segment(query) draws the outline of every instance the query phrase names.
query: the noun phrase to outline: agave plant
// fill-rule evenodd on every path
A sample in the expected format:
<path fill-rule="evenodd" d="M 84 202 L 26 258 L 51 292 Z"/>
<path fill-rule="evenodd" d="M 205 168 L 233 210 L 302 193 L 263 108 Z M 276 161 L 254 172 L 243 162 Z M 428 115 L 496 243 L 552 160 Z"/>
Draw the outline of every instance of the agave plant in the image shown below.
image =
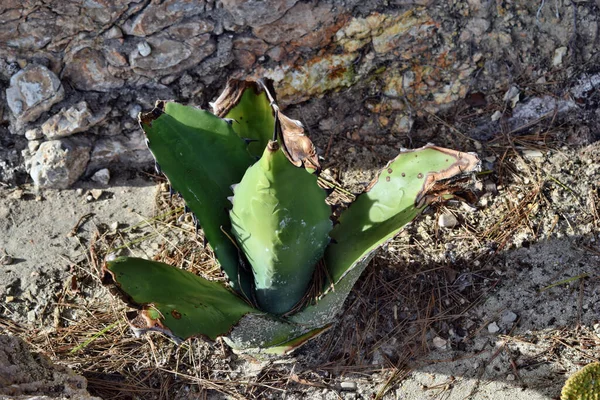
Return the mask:
<path fill-rule="evenodd" d="M 290 351 L 330 327 L 353 286 L 376 252 L 433 202 L 453 197 L 458 187 L 448 181 L 452 178 L 475 170 L 479 164 L 478 156 L 428 145 L 420 149 L 403 151 L 380 171 L 377 177 L 353 203 L 334 217 L 326 199 L 329 194 L 318 185 L 319 162 L 315 149 L 299 121 L 292 120 L 279 111 L 270 82 L 231 80 L 222 95 L 211 105 L 212 112 L 170 102 L 159 101 L 153 111 L 140 115 L 140 124 L 146 135 L 149 148 L 174 191 L 180 193 L 202 229 L 229 283 L 223 284 L 162 263 L 136 258 L 118 258 L 104 263 L 104 281 L 138 311 L 127 314 L 130 324 L 137 334 L 150 330 L 163 332 L 178 341 L 197 336 L 213 339 L 221 337 L 235 350 L 278 354 Z M 328 279 L 311 281 L 317 267 Z M 317 295 L 306 294 L 310 286 Z"/>

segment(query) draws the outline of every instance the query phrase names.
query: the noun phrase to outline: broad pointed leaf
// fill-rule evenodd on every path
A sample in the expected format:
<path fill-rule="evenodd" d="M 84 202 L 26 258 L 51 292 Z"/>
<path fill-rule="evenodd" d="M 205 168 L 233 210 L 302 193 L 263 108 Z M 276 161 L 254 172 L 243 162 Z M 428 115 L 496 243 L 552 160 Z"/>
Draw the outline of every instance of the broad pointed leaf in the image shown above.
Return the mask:
<path fill-rule="evenodd" d="M 186 339 L 193 336 L 205 336 L 213 340 L 220 336 L 228 334 L 244 315 L 259 312 L 219 282 L 211 281 L 181 269 L 157 262 L 136 258 L 123 257 L 106 263 L 104 267 L 104 283 L 112 283 L 115 287 L 131 304 L 141 308 L 137 316 L 129 322 L 139 331 L 157 330 L 179 339 Z"/>
<path fill-rule="evenodd" d="M 272 137 L 275 127 L 275 118 L 270 102 L 264 89 L 258 82 L 250 81 L 230 80 L 227 85 L 226 89 L 212 106 L 215 115 L 225 118 L 233 120 L 232 126 L 235 132 L 242 138 L 248 140 L 252 140 L 247 147 L 253 156 L 260 157 L 265 149 L 268 142 Z"/>
<path fill-rule="evenodd" d="M 230 222 L 228 212 L 230 205 L 226 198 L 232 194 L 230 186 L 240 181 L 247 168 L 251 165 L 253 159 L 246 149 L 246 143 L 238 137 L 228 122 L 206 111 L 170 102 L 158 102 L 156 107 L 152 112 L 140 115 L 140 123 L 148 139 L 148 145 L 156 160 L 167 177 L 173 189 L 182 195 L 188 206 L 198 219 L 206 237 L 224 271 L 228 276 L 234 288 L 243 291 L 249 298 L 251 281 L 244 270 L 238 267 L 238 250 L 227 235 L 230 230 Z"/>
<path fill-rule="evenodd" d="M 428 192 L 437 182 L 464 173 L 473 171 L 479 164 L 479 159 L 475 155 L 429 145 L 419 149 L 404 151 L 386 165 L 365 193 L 361 194 L 351 206 L 341 214 L 338 224 L 330 235 L 337 242 L 328 247 L 326 254 L 326 263 L 332 278 L 336 283 L 350 269 L 353 264 L 396 235 L 404 226 L 415 218 L 427 204 L 424 200 Z"/>
<path fill-rule="evenodd" d="M 463 153 L 434 146 L 428 145 L 420 149 L 404 151 L 386 165 L 375 180 L 340 217 L 339 224 L 335 226 L 330 235 L 334 240 L 326 250 L 325 259 L 330 276 L 334 283 L 334 289 L 322 295 L 318 303 L 290 317 L 289 320 L 301 324 L 324 324 L 330 321 L 331 315 L 340 311 L 344 301 L 366 266 L 383 244 L 392 239 L 430 203 L 440 198 L 428 194 L 438 182 L 475 170 L 479 165 L 479 159 L 471 153 Z"/>
<path fill-rule="evenodd" d="M 277 314 L 282 314 L 292 309 L 304 296 L 316 264 L 322 256 L 329 241 L 328 234 L 332 226 L 330 219 L 330 208 L 325 202 L 326 193 L 317 185 L 317 177 L 290 164 L 276 142 L 270 142 L 260 160 L 247 171 L 239 185 L 235 187 L 231 217 L 234 234 L 252 266 L 255 284 L 255 291 L 258 303 L 263 310 Z"/>
<path fill-rule="evenodd" d="M 236 121 L 233 128 L 240 137 L 257 141 L 249 144 L 249 149 L 254 156 L 260 157 L 268 142 L 273 136 L 276 117 L 281 131 L 282 148 L 287 158 L 296 166 L 319 171 L 320 167 L 316 150 L 311 140 L 305 135 L 304 128 L 300 122 L 287 117 L 279 109 L 276 103 L 274 88 L 271 80 L 262 80 L 257 82 L 232 79 L 228 81 L 226 89 L 212 105 L 215 115 Z"/>

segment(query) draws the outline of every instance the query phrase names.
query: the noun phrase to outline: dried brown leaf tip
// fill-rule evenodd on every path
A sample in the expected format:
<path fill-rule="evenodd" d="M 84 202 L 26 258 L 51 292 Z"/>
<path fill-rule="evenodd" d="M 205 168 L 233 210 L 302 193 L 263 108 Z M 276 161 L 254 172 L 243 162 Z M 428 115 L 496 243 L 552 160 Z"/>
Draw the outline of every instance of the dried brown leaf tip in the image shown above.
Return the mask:
<path fill-rule="evenodd" d="M 303 126 L 299 121 L 291 119 L 279 112 L 277 115 L 281 130 L 281 136 L 283 143 L 283 151 L 291 163 L 298 167 L 304 166 L 306 168 L 313 169 L 318 172 L 321 168 L 318 159 L 315 148 L 311 140 L 305 135 Z"/>
<path fill-rule="evenodd" d="M 264 79 L 258 82 L 266 93 L 275 114 L 279 128 L 280 138 L 283 144 L 282 148 L 286 156 L 291 163 L 298 167 L 304 167 L 308 169 L 314 169 L 317 173 L 321 169 L 314 145 L 310 139 L 305 135 L 304 128 L 301 122 L 290 118 L 283 114 L 276 103 L 275 93 L 272 81 Z"/>
<path fill-rule="evenodd" d="M 147 113 L 140 113 L 138 116 L 138 121 L 142 127 L 145 126 L 151 126 L 153 121 L 160 117 L 164 113 L 165 105 L 166 101 L 162 100 L 158 100 L 155 104 L 155 108 Z"/>
<path fill-rule="evenodd" d="M 219 97 L 212 103 L 210 105 L 214 114 L 221 118 L 225 117 L 233 107 L 235 107 L 240 101 L 245 90 L 249 88 L 253 89 L 257 94 L 263 89 L 257 82 L 234 79 L 230 79 L 227 83 L 226 87 Z"/>

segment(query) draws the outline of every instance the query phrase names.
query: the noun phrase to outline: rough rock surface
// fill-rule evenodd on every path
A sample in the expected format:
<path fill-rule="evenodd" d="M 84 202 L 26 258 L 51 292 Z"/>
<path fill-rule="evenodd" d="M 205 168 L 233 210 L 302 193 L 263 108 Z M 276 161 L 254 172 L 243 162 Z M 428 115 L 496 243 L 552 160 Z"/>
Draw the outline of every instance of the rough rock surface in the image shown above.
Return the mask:
<path fill-rule="evenodd" d="M 36 119 L 53 105 L 63 99 L 64 95 L 64 89 L 60 81 L 56 75 L 45 67 L 40 65 L 31 65 L 11 76 L 10 85 L 6 91 L 7 104 L 19 123 L 24 123 L 32 121 Z"/>
<path fill-rule="evenodd" d="M 77 375 L 68 368 L 55 365 L 42 355 L 32 353 L 28 346 L 20 339 L 14 336 L 0 335 L 0 398 L 21 399 L 39 399 L 64 398 L 84 400 L 99 400 L 99 398 L 90 396 L 86 389 L 87 383 L 85 378 Z"/>
<path fill-rule="evenodd" d="M 79 178 L 85 171 L 88 162 L 90 158 L 90 147 L 84 141 L 65 138 L 66 139 L 53 140 L 42 143 L 32 159 L 31 172 L 31 176 L 37 186 L 43 188 L 53 187 L 56 188 L 67 188 L 79 179 Z"/>
<path fill-rule="evenodd" d="M 67 109 L 63 109 L 45 122 L 41 126 L 44 136 L 49 140 L 70 136 L 79 132 L 85 131 L 102 121 L 105 117 L 107 113 L 104 113 L 94 116 L 85 101 L 82 101 Z"/>
<path fill-rule="evenodd" d="M 0 6 L 0 86 L 8 104 L 0 113 L 0 136 L 22 135 L 48 121 L 64 120 L 69 109 L 84 102 L 96 113 L 110 112 L 93 124 L 81 124 L 69 133 L 85 136 L 96 154 L 111 146 L 107 141 L 124 141 L 137 148 L 132 133 L 139 129 L 129 116 L 134 107 L 148 111 L 157 99 L 171 99 L 202 106 L 214 98 L 229 77 L 274 78 L 279 101 L 293 116 L 296 104 L 304 102 L 302 118 L 313 137 L 347 135 L 359 140 L 366 134 L 391 133 L 408 146 L 416 136 L 415 128 L 426 116 L 443 114 L 475 93 L 488 94 L 516 90 L 504 110 L 498 110 L 496 121 L 484 121 L 474 128 L 477 140 L 489 140 L 515 107 L 520 105 L 532 91 L 543 96 L 562 97 L 564 92 L 546 93 L 546 82 L 576 77 L 593 89 L 577 91 L 576 103 L 593 93 L 595 71 L 585 66 L 598 64 L 598 5 L 593 2 L 558 2 L 552 5 L 528 1 L 498 2 L 475 0 L 451 3 L 439 0 L 405 1 L 276 0 L 267 2 L 254 0 L 168 0 L 161 2 L 122 0 L 111 2 L 46 2 L 34 0 L 25 2 L 5 1 Z M 19 174 L 7 171 L 28 163 L 35 153 L 27 150 L 20 160 L 0 165 L 0 177 L 15 177 Z M 587 109 L 568 107 L 570 112 L 590 120 L 591 135 L 598 136 L 598 115 L 591 116 Z M 87 167 L 88 173 L 117 160 L 130 167 L 130 157 L 115 154 Z M 9 139 L 18 151 L 28 146 L 22 139 Z M 147 156 L 134 159 L 147 163 Z"/>

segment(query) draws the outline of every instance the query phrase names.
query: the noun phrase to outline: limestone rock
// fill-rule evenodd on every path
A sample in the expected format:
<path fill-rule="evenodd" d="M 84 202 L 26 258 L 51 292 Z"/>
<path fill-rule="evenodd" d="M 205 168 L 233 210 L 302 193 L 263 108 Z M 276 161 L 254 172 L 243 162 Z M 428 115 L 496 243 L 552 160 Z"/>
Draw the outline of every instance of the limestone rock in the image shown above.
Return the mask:
<path fill-rule="evenodd" d="M 51 11 L 42 7 L 36 7 L 36 9 L 28 13 L 26 18 L 19 19 L 0 24 L 0 37 L 5 40 L 7 45 L 16 48 L 31 50 L 38 50 L 49 44 L 57 32 L 57 28 L 56 24 L 53 20 L 55 17 Z M 16 3 L 14 8 L 18 10 Z"/>
<path fill-rule="evenodd" d="M 107 67 L 107 62 L 103 54 L 89 47 L 85 47 L 75 53 L 66 63 L 64 73 L 64 77 L 70 80 L 74 87 L 81 90 L 108 92 L 122 87 L 125 82 L 121 79 L 111 75 Z"/>
<path fill-rule="evenodd" d="M 12 112 L 21 123 L 32 122 L 44 112 L 50 109 L 52 105 L 60 101 L 64 98 L 64 89 L 58 77 L 46 67 L 39 65 L 31 64 L 11 77 L 9 88 L 6 91 L 6 97 L 8 105 Z"/>
<path fill-rule="evenodd" d="M 63 108 L 60 112 L 55 115 L 42 124 L 42 131 L 46 138 L 50 140 L 66 137 L 76 133 L 85 131 L 100 122 L 106 117 L 108 109 L 104 112 L 94 116 L 84 100 L 67 109 Z"/>
<path fill-rule="evenodd" d="M 210 34 L 204 34 L 197 37 L 188 39 L 186 42 L 182 42 L 170 39 L 165 35 L 161 34 L 147 38 L 147 42 L 152 50 L 147 56 L 143 56 L 138 49 L 134 50 L 130 56 L 130 63 L 136 73 L 151 77 L 158 77 L 180 73 L 186 69 L 196 65 L 203 59 L 210 55 L 216 50 L 216 46 L 214 42 L 210 40 Z"/>
<path fill-rule="evenodd" d="M 36 186 L 43 188 L 67 188 L 77 181 L 85 171 L 90 157 L 90 145 L 83 140 L 76 140 L 76 138 L 64 138 L 64 139 L 48 141 L 41 144 L 38 150 L 32 157 L 30 174 Z"/>
<path fill-rule="evenodd" d="M 198 36 L 205 33 L 209 33 L 213 31 L 216 25 L 212 22 L 207 20 L 194 20 L 194 22 L 181 23 L 170 27 L 167 30 L 169 37 L 173 39 L 178 40 L 184 41 L 190 38 Z"/>
<path fill-rule="evenodd" d="M 273 23 L 263 25 L 254 29 L 254 34 L 259 38 L 269 43 L 276 44 L 296 40 L 316 30 L 319 25 L 333 21 L 332 6 L 327 4 L 316 6 L 309 3 L 297 3 L 285 16 Z"/>
<path fill-rule="evenodd" d="M 25 134 L 26 139 L 31 141 L 32 140 L 37 140 L 43 137 L 43 135 L 42 130 L 38 128 L 34 128 L 26 131 Z"/>
<path fill-rule="evenodd" d="M 167 0 L 159 3 L 154 2 L 144 8 L 144 10 L 125 26 L 126 33 L 136 36 L 147 36 L 157 32 L 178 22 L 184 18 L 203 13 L 204 9 L 204 0 Z"/>
<path fill-rule="evenodd" d="M 91 154 L 88 169 L 88 174 L 96 170 L 105 166 L 117 164 L 130 167 L 134 166 L 147 166 L 152 165 L 154 159 L 147 147 L 145 141 L 145 137 L 140 130 L 133 133 L 127 137 L 109 137 L 100 139 L 96 142 Z"/>
<path fill-rule="evenodd" d="M 106 168 L 104 168 L 97 171 L 92 175 L 91 180 L 95 182 L 99 183 L 103 185 L 108 185 L 108 184 L 110 180 L 110 171 Z"/>
<path fill-rule="evenodd" d="M 16 399 L 25 398 L 48 399 L 53 398 L 67 398 L 83 400 L 100 400 L 99 398 L 90 396 L 86 389 L 88 383 L 84 377 L 76 375 L 73 371 L 66 367 L 55 365 L 43 355 L 33 354 L 27 345 L 20 339 L 14 336 L 0 335 L 0 397 L 9 396 Z"/>
<path fill-rule="evenodd" d="M 274 0 L 270 1 L 252 0 L 222 0 L 223 6 L 233 17 L 236 23 L 240 25 L 246 24 L 255 27 L 269 24 L 278 20 L 291 8 L 296 4 L 298 0 Z"/>

